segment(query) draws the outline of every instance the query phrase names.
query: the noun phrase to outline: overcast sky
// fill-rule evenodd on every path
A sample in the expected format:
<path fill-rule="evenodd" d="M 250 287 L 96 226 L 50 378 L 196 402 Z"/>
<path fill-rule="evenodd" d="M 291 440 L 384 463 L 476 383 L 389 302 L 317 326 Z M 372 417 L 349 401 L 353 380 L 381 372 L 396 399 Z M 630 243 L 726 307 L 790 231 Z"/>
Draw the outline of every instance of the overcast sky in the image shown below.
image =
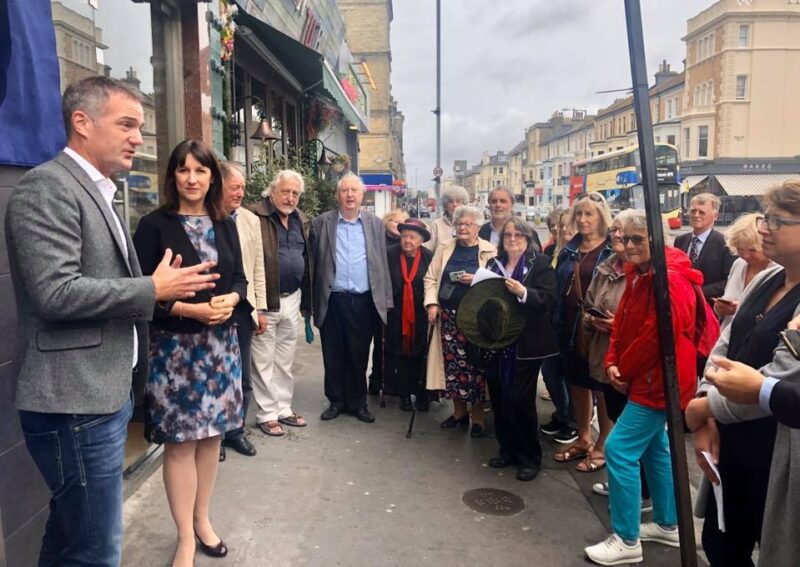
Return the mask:
<path fill-rule="evenodd" d="M 442 0 L 442 168 L 451 176 L 453 159 L 467 159 L 470 166 L 478 162 L 483 152 L 509 151 L 524 138 L 524 129 L 533 123 L 546 120 L 555 110 L 576 108 L 595 112 L 624 94 L 598 94 L 594 92 L 631 86 L 623 0 Z M 430 112 L 435 106 L 435 0 L 393 0 L 394 18 L 391 30 L 392 62 L 392 92 L 405 116 L 404 145 L 407 180 L 412 188 L 418 175 L 420 190 L 431 185 L 432 170 L 435 165 L 435 115 Z M 652 82 L 659 63 L 665 58 L 679 72 L 686 52 L 682 39 L 686 32 L 687 19 L 713 4 L 712 0 L 642 0 L 648 73 Z"/>

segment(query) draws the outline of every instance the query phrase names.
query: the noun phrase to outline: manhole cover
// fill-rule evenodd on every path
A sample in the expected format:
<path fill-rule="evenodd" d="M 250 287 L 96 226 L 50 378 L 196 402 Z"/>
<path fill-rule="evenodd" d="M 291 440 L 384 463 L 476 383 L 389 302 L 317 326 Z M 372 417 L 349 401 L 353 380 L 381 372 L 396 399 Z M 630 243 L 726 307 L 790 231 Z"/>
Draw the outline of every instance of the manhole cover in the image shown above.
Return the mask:
<path fill-rule="evenodd" d="M 515 494 L 504 490 L 488 488 L 481 488 L 466 492 L 463 497 L 463 502 L 472 509 L 479 513 L 502 516 L 515 514 L 521 511 L 524 507 L 524 500 Z"/>

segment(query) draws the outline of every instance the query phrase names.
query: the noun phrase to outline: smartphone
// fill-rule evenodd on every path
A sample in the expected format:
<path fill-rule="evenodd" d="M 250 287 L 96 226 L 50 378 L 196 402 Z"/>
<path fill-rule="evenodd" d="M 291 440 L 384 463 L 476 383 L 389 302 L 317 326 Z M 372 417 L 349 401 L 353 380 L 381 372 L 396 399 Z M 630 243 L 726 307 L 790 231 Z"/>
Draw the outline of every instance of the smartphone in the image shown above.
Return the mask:
<path fill-rule="evenodd" d="M 602 311 L 594 307 L 592 307 L 588 309 L 587 308 L 586 313 L 595 317 L 603 319 L 610 319 L 609 315 Z"/>
<path fill-rule="evenodd" d="M 451 272 L 449 276 L 450 280 L 451 281 L 449 282 L 456 283 L 460 282 L 460 279 L 462 275 L 466 273 L 465 271 L 461 270 L 459 271 Z"/>
<path fill-rule="evenodd" d="M 781 340 L 795 359 L 800 361 L 800 331 L 791 329 L 786 330 L 781 332 L 780 335 Z"/>

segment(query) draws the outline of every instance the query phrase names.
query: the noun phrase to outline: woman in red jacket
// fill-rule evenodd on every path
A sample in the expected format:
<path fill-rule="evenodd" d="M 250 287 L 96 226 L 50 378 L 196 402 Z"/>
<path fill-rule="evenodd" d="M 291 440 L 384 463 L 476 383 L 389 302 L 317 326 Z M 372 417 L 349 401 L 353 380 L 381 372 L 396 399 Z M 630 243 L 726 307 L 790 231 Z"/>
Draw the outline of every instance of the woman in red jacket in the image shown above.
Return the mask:
<path fill-rule="evenodd" d="M 625 219 L 622 238 L 626 249 L 626 287 L 617 310 L 605 364 L 610 383 L 621 392 L 627 392 L 629 400 L 606 442 L 612 535 L 601 543 L 585 549 L 586 555 L 594 562 L 603 565 L 642 562 L 641 541 L 653 541 L 677 547 L 679 543 L 669 447 L 665 426 L 666 420 L 663 380 L 646 218 L 645 211 L 636 211 Z M 694 397 L 696 383 L 696 330 L 697 286 L 702 285 L 702 274 L 693 268 L 686 254 L 674 247 L 666 247 L 666 257 L 677 367 L 682 409 Z M 654 505 L 653 521 L 640 525 L 640 461 L 644 468 Z"/>

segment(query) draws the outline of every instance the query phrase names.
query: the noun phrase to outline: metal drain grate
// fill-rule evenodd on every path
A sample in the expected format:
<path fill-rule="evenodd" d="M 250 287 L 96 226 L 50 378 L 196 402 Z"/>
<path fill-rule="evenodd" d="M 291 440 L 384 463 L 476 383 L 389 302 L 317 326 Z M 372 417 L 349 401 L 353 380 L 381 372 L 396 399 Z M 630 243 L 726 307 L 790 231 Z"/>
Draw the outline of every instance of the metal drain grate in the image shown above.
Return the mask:
<path fill-rule="evenodd" d="M 513 515 L 523 510 L 525 504 L 522 498 L 508 491 L 490 488 L 481 488 L 466 492 L 462 499 L 465 504 L 475 511 L 484 514 L 504 516 Z"/>

